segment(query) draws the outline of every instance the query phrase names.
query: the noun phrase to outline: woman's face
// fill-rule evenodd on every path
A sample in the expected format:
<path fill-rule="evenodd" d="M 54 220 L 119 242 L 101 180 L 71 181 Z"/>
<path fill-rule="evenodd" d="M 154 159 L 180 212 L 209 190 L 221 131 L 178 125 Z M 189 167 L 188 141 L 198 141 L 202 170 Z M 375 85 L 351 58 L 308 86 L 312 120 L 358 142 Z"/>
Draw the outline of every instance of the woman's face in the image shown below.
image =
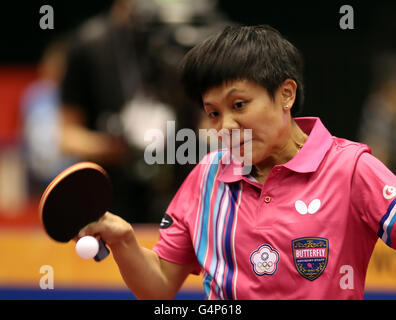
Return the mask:
<path fill-rule="evenodd" d="M 291 121 L 290 108 L 283 108 L 288 104 L 291 107 L 294 101 L 295 95 L 295 82 L 291 80 L 286 80 L 276 92 L 274 99 L 271 99 L 266 89 L 255 82 L 247 80 L 236 80 L 210 89 L 202 95 L 203 103 L 205 111 L 209 118 L 209 122 L 210 126 L 218 131 L 226 129 L 230 133 L 233 148 L 240 144 L 241 149 L 240 154 L 244 157 L 244 151 L 248 138 L 246 134 L 244 137 L 244 129 L 251 129 L 252 164 L 255 165 L 267 162 L 271 162 L 275 159 L 282 157 L 282 153 L 286 152 L 288 143 L 291 135 Z M 233 137 L 236 131 L 230 130 L 240 130 L 240 141 L 236 141 Z"/>

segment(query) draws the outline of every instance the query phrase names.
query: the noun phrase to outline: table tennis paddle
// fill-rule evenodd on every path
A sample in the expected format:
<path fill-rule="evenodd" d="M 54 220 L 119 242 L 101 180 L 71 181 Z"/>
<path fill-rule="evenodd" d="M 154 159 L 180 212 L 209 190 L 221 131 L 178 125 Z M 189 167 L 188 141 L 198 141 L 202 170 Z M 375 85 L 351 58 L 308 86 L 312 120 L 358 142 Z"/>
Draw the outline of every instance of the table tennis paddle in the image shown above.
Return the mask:
<path fill-rule="evenodd" d="M 50 237 L 56 241 L 61 242 L 68 242 L 77 236 L 80 230 L 88 224 L 97 220 L 108 210 L 111 203 L 112 193 L 112 188 L 110 180 L 105 170 L 100 166 L 91 162 L 80 162 L 66 169 L 53 179 L 44 192 L 40 200 L 39 211 L 40 218 L 45 230 Z M 95 261 L 102 261 L 110 252 L 101 238 L 99 241 L 99 250 L 96 256 L 94 257 Z"/>

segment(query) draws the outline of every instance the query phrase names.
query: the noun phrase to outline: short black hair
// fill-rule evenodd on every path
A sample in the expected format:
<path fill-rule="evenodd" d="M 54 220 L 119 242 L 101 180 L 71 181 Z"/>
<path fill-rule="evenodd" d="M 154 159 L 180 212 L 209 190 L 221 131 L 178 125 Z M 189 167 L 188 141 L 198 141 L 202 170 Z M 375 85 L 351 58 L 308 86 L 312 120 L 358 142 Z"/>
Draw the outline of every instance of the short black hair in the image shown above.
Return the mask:
<path fill-rule="evenodd" d="M 210 37 L 194 47 L 184 56 L 180 66 L 180 78 L 187 95 L 195 101 L 202 104 L 202 95 L 208 90 L 230 81 L 237 80 L 252 80 L 265 88 L 273 99 L 275 92 L 286 79 L 293 79 L 297 84 L 296 100 L 292 109 L 292 116 L 300 112 L 304 101 L 303 68 L 303 60 L 299 50 L 283 37 L 279 31 L 267 25 L 258 25 L 256 26 L 228 26 L 222 31 Z"/>

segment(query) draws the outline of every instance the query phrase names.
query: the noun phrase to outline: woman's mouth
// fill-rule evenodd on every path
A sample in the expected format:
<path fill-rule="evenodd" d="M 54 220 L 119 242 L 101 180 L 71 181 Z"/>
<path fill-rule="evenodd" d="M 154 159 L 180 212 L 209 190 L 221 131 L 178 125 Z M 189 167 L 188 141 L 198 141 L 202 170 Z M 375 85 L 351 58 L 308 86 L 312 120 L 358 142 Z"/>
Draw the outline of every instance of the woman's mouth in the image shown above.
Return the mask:
<path fill-rule="evenodd" d="M 240 148 L 244 145 L 250 143 L 251 143 L 252 139 L 248 139 L 248 140 L 233 144 L 231 147 L 233 149 Z"/>

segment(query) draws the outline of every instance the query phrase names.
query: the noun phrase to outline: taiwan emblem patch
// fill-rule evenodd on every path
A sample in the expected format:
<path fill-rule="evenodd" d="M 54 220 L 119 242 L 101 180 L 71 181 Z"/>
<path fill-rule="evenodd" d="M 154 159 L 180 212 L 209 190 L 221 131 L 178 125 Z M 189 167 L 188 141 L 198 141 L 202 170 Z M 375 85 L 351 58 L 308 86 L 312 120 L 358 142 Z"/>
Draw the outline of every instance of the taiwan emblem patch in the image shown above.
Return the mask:
<path fill-rule="evenodd" d="M 305 237 L 292 240 L 292 250 L 294 263 L 296 268 L 300 275 L 307 279 L 312 281 L 318 278 L 324 271 L 327 265 L 328 260 L 329 248 L 329 243 L 328 239 L 316 237 Z"/>
<path fill-rule="evenodd" d="M 279 254 L 277 250 L 272 248 L 269 244 L 263 244 L 256 250 L 251 253 L 250 257 L 250 261 L 252 265 L 254 273 L 259 276 L 268 275 L 273 275 L 277 271 L 279 259 L 280 258 Z"/>

